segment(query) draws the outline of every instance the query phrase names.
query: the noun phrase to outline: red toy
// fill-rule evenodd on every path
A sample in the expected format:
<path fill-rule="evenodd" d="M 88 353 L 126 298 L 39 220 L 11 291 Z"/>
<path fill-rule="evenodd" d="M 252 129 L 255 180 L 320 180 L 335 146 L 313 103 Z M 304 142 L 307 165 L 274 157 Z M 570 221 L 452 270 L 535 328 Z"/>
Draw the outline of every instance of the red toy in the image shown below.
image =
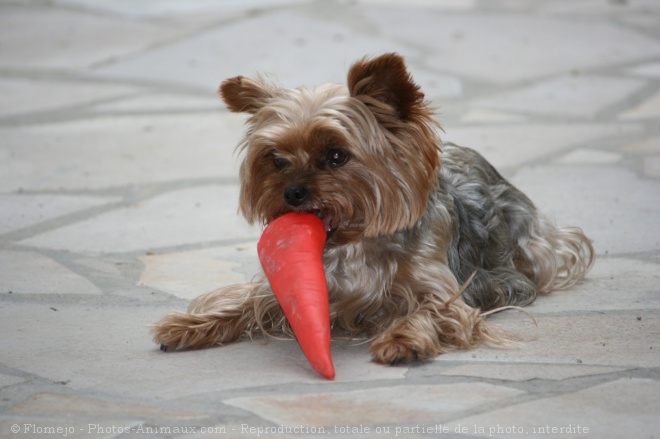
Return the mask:
<path fill-rule="evenodd" d="M 330 350 L 330 319 L 328 291 L 322 259 L 326 236 L 326 232 L 321 219 L 311 213 L 289 212 L 268 223 L 257 246 L 260 261 L 272 289 L 283 311 L 287 318 L 304 354 L 313 368 L 326 379 L 334 379 L 335 373 Z"/>

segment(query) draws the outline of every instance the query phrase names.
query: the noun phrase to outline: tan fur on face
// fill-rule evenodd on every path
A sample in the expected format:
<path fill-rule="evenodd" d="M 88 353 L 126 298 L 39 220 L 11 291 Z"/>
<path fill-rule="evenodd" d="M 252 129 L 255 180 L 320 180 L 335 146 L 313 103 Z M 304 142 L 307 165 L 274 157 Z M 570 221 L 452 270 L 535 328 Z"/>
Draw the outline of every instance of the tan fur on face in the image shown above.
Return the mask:
<path fill-rule="evenodd" d="M 251 114 L 246 135 L 240 146 L 245 156 L 240 172 L 242 183 L 240 209 L 249 222 L 268 222 L 291 208 L 283 204 L 282 193 L 290 183 L 300 183 L 312 188 L 313 199 L 301 210 L 328 210 L 341 226 L 333 242 L 342 243 L 393 232 L 413 225 L 426 210 L 427 196 L 437 185 L 435 176 L 439 168 L 437 125 L 421 93 L 410 79 L 400 58 L 392 57 L 373 66 L 363 60 L 353 67 L 349 75 L 349 86 L 328 85 L 313 89 L 303 88 L 292 90 L 276 89 L 271 85 L 251 80 L 245 90 L 237 90 L 247 80 L 236 78 L 226 81 L 220 90 L 230 109 L 247 108 Z M 352 156 L 350 162 L 342 168 L 330 170 L 319 167 L 323 153 L 334 145 L 344 149 Z M 290 161 L 290 168 L 282 172 L 273 166 L 272 156 Z M 397 87 L 404 91 L 393 91 L 390 96 L 382 90 Z M 404 94 L 398 101 L 394 96 L 400 92 Z M 382 71 L 384 78 L 377 77 Z M 253 101 L 247 98 L 257 96 Z"/>

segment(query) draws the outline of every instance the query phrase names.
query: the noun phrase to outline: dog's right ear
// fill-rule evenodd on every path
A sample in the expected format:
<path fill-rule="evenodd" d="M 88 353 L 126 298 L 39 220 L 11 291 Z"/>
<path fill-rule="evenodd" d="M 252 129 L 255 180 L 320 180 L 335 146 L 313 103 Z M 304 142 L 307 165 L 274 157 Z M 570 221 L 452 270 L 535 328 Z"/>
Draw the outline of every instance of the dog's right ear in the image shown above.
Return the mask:
<path fill-rule="evenodd" d="M 242 76 L 238 76 L 226 80 L 222 83 L 219 89 L 219 93 L 230 111 L 235 112 L 245 112 L 253 114 L 257 112 L 270 98 L 274 97 L 274 91 L 272 87 L 264 82 L 257 80 L 253 80 Z"/>

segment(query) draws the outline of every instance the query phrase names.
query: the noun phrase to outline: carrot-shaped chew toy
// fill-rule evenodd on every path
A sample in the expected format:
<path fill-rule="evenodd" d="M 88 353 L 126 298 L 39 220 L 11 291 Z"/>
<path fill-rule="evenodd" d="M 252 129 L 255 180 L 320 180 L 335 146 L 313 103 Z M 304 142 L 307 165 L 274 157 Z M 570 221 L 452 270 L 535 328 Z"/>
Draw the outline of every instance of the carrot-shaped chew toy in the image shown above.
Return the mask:
<path fill-rule="evenodd" d="M 257 246 L 262 267 L 273 291 L 294 333 L 303 352 L 311 365 L 319 374 L 328 379 L 334 379 L 335 373 L 330 350 L 330 320 L 328 290 L 322 260 L 322 256 L 326 238 L 326 232 L 321 219 L 311 213 L 289 212 L 268 223 Z"/>

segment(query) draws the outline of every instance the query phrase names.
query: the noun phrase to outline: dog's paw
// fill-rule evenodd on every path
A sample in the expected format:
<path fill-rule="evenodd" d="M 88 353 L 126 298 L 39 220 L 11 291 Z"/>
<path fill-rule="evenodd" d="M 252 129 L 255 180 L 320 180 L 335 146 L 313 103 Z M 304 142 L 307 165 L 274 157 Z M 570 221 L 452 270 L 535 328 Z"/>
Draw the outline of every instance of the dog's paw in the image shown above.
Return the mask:
<path fill-rule="evenodd" d="M 199 314 L 192 314 L 175 311 L 166 315 L 159 321 L 150 326 L 154 342 L 160 346 L 160 350 L 164 352 L 201 349 L 232 343 L 239 340 L 245 331 L 245 322 L 240 321 L 240 314 L 227 316 L 220 316 L 211 313 Z"/>
<path fill-rule="evenodd" d="M 407 338 L 395 333 L 388 333 L 382 335 L 373 341 L 369 349 L 372 356 L 372 360 L 377 363 L 383 364 L 396 365 L 419 360 L 425 360 L 431 357 L 428 353 L 433 349 L 428 349 L 424 344 L 423 340 Z"/>
<path fill-rule="evenodd" d="M 153 335 L 153 340 L 159 347 L 160 351 L 165 352 L 170 352 L 178 350 L 179 343 L 180 343 L 182 334 L 170 330 L 161 322 L 156 323 L 158 324 L 149 325 Z"/>
<path fill-rule="evenodd" d="M 193 325 L 189 322 L 190 318 L 188 314 L 180 312 L 172 312 L 157 322 L 149 326 L 153 336 L 153 341 L 160 346 L 160 351 L 165 352 L 170 352 L 179 350 L 192 349 L 196 347 L 194 343 L 195 330 Z"/>

